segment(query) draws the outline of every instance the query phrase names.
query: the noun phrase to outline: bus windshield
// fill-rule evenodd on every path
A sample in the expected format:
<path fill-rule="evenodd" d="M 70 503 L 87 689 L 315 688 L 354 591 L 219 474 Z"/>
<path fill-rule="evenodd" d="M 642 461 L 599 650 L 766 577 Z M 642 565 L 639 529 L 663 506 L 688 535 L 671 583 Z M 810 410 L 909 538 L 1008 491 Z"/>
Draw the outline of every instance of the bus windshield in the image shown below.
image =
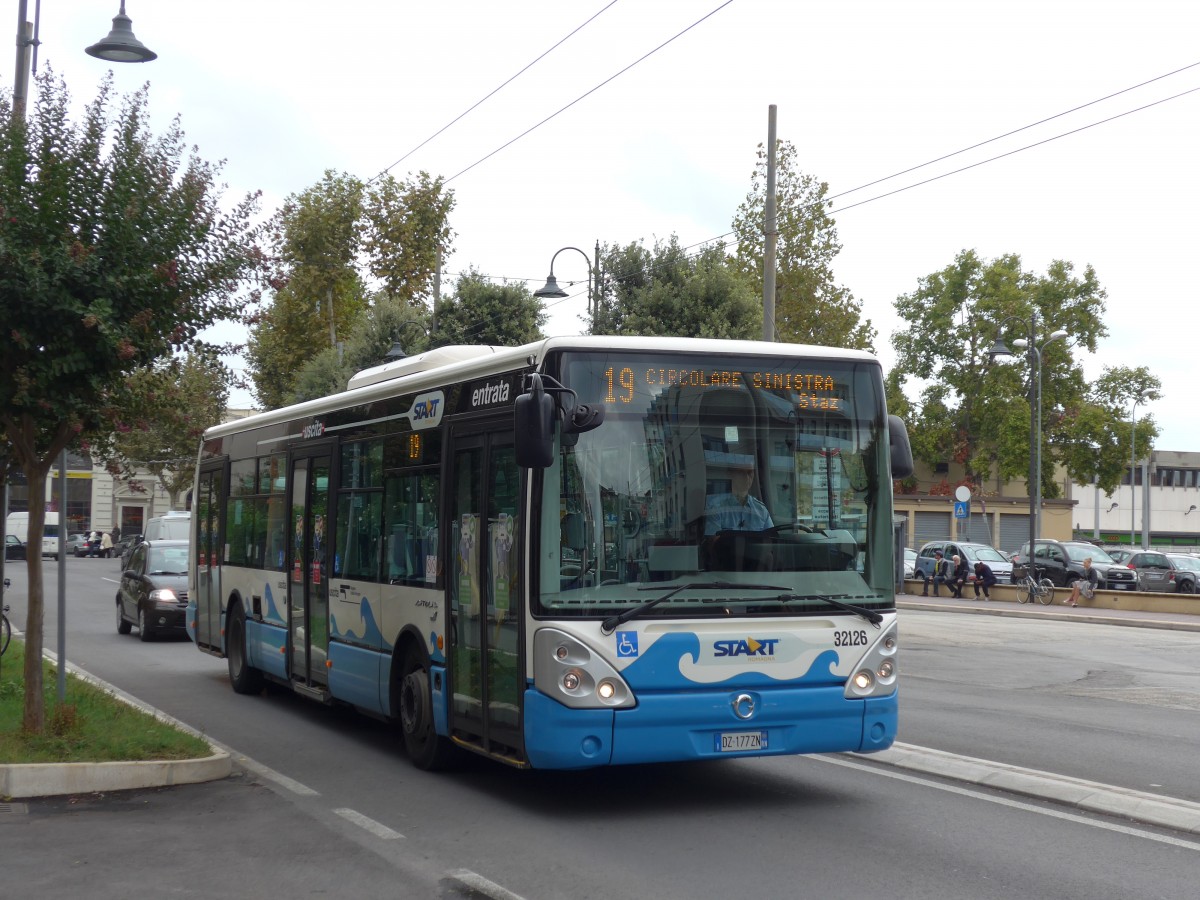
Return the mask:
<path fill-rule="evenodd" d="M 543 473 L 535 613 L 546 616 L 611 616 L 653 598 L 647 590 L 691 582 L 705 587 L 681 591 L 653 607 L 653 616 L 794 615 L 804 611 L 806 596 L 814 609 L 829 612 L 825 597 L 874 608 L 892 607 L 891 490 L 881 369 L 875 360 L 846 352 L 845 358 L 656 355 L 614 351 L 602 353 L 569 352 L 560 357 L 559 379 L 584 402 L 604 407 L 604 424 L 582 435 L 558 435 L 553 465 Z"/>

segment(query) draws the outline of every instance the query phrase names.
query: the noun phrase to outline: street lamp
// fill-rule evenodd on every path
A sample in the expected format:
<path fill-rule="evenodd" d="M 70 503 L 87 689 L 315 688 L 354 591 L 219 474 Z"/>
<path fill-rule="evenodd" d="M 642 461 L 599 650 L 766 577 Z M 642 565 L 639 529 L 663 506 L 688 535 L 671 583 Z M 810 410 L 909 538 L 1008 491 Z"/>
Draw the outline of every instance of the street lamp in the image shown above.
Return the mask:
<path fill-rule="evenodd" d="M 36 71 L 36 48 L 41 44 L 34 23 L 27 22 L 28 0 L 18 0 L 18 30 L 16 38 L 16 65 L 13 96 L 13 115 L 24 119 L 27 102 L 30 70 Z M 133 35 L 130 18 L 125 14 L 125 0 L 121 0 L 119 13 L 113 20 L 112 30 L 105 38 L 84 50 L 91 56 L 112 62 L 147 62 L 157 58 L 157 54 L 147 48 Z"/>
<path fill-rule="evenodd" d="M 1052 333 L 1038 347 L 1037 342 L 1039 319 L 1038 314 L 1035 310 L 1029 315 L 1027 337 L 1014 340 L 1013 346 L 1024 351 L 1030 367 L 1030 404 L 1031 410 L 1030 439 L 1031 443 L 1029 480 L 1030 516 L 1029 559 L 1026 564 L 1030 574 L 1034 575 L 1032 563 L 1035 549 L 1036 537 L 1040 530 L 1041 492 L 1041 383 L 1042 351 L 1051 342 L 1068 336 L 1067 331 L 1057 330 Z M 992 362 L 998 357 L 1014 355 L 998 334 L 1010 320 L 1024 321 L 1013 315 L 999 322 L 997 339 L 989 352 L 989 358 Z"/>
<path fill-rule="evenodd" d="M 147 48 L 134 36 L 131 26 L 131 20 L 125 13 L 125 2 L 121 0 L 119 13 L 113 20 L 112 30 L 104 39 L 85 49 L 86 53 L 94 57 L 112 62 L 148 62 L 157 58 L 157 54 Z"/>
<path fill-rule="evenodd" d="M 599 262 L 599 241 L 595 247 L 595 261 L 594 265 L 585 252 L 578 248 L 573 246 L 564 247 L 554 253 L 552 258 L 550 272 L 545 285 L 534 292 L 533 296 L 539 298 L 564 298 L 568 296 L 567 292 L 558 285 L 554 275 L 554 262 L 559 254 L 566 250 L 573 250 L 580 253 L 588 264 L 588 311 L 591 318 L 590 332 L 595 333 L 595 319 L 598 312 L 598 276 L 600 271 Z"/>

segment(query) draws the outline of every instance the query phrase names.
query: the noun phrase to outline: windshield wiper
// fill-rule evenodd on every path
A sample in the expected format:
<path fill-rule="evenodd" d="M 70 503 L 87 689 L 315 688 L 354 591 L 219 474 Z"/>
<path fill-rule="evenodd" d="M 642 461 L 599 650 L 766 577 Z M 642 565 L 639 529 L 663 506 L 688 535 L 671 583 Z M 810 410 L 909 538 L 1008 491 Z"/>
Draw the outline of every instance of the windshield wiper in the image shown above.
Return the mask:
<path fill-rule="evenodd" d="M 715 581 L 713 582 L 694 582 L 676 586 L 667 593 L 604 620 L 601 624 L 601 632 L 606 635 L 610 634 L 619 626 L 688 589 L 705 590 L 718 590 L 729 589 L 767 591 L 787 591 L 787 588 L 777 586 L 749 584 Z M 640 587 L 639 591 L 665 590 L 660 587 Z"/>
<path fill-rule="evenodd" d="M 832 606 L 855 614 L 865 619 L 877 628 L 882 622 L 884 617 L 875 611 L 849 604 L 825 594 L 784 594 L 775 599 L 782 603 L 787 603 L 793 601 L 818 600 Z"/>

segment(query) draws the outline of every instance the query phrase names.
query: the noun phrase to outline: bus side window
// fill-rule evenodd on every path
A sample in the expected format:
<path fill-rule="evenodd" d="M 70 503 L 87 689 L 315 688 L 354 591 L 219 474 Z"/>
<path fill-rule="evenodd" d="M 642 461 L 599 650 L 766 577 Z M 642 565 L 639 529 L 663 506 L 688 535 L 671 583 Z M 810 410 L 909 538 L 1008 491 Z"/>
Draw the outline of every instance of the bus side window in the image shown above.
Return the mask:
<path fill-rule="evenodd" d="M 438 555 L 438 529 L 436 516 L 439 478 L 434 469 L 405 471 L 397 474 L 389 473 L 385 480 L 383 577 L 387 583 L 432 587 L 434 582 L 427 580 L 427 561 Z"/>

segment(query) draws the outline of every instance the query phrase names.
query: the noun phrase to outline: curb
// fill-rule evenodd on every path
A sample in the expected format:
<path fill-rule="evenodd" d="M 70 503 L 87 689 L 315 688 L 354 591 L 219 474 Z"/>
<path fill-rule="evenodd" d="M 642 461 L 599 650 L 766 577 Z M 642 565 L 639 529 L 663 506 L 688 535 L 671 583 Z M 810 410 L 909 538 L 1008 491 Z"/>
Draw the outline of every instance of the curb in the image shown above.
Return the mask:
<path fill-rule="evenodd" d="M 77 677 L 103 690 L 117 699 L 209 744 L 211 755 L 200 759 L 26 764 L 0 764 L 0 798 L 26 799 L 59 795 L 93 793 L 198 783 L 223 779 L 233 774 L 231 754 L 216 746 L 197 730 L 94 676 L 68 661 L 65 668 Z M 57 665 L 57 654 L 45 649 L 42 654 Z"/>
<path fill-rule="evenodd" d="M 216 749 L 212 756 L 200 759 L 162 761 L 0 765 L 0 796 L 21 799 L 69 794 L 83 794 L 197 783 L 227 778 L 232 772 L 232 762 L 228 753 Z"/>
<path fill-rule="evenodd" d="M 1142 823 L 1200 835 L 1200 803 L 1177 799 L 1065 776 L 1053 775 L 1012 765 L 958 755 L 896 742 L 890 749 L 871 754 L 868 758 L 895 767 L 1053 801 L 1087 811 L 1122 817 Z"/>

